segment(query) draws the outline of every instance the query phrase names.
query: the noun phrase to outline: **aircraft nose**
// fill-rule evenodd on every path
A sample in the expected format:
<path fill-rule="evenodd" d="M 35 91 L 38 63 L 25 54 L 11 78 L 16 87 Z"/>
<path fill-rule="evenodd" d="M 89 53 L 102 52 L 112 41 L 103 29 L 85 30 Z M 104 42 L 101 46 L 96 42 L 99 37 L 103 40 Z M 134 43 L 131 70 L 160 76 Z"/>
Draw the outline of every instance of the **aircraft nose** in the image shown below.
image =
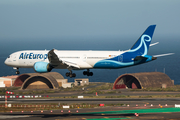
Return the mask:
<path fill-rule="evenodd" d="M 10 58 L 8 57 L 9 58 L 5 58 L 7 59 L 3 62 L 7 65 L 11 65 L 11 61 L 12 62 Z"/>
<path fill-rule="evenodd" d="M 8 57 L 4 62 L 7 66 L 8 64 Z"/>

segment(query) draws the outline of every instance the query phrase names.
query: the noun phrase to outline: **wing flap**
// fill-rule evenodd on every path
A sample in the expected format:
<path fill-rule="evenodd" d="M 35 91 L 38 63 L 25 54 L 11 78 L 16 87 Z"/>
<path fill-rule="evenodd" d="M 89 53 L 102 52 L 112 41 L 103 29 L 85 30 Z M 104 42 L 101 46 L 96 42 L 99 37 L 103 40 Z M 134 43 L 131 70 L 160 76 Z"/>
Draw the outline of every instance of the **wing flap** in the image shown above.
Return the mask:
<path fill-rule="evenodd" d="M 51 66 L 56 67 L 60 65 L 68 66 L 67 67 L 67 68 L 72 67 L 70 68 L 75 68 L 78 69 L 76 68 L 80 69 L 80 67 L 75 63 L 67 61 L 63 61 L 60 59 L 58 57 L 54 51 L 54 49 L 52 49 L 52 50 L 48 52 L 48 58 Z"/>
<path fill-rule="evenodd" d="M 68 66 L 74 68 L 76 68 L 80 69 L 80 67 L 76 64 L 68 61 L 64 61 L 64 64 Z"/>

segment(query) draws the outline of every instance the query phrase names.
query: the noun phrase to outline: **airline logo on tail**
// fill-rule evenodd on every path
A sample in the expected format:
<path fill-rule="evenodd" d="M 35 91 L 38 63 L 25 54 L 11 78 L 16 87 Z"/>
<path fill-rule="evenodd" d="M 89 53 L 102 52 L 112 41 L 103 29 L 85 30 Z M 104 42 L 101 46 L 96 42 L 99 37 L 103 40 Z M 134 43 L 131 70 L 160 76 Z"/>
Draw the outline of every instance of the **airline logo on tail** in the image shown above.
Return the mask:
<path fill-rule="evenodd" d="M 142 35 L 140 43 L 138 47 L 130 50 L 130 51 L 127 52 L 138 52 L 138 50 L 141 51 L 145 51 L 144 52 L 142 55 L 142 56 L 147 55 L 149 46 L 147 46 L 149 42 L 149 45 L 151 41 L 151 37 L 148 35 Z M 141 50 L 141 49 L 142 49 L 143 50 Z M 143 52 L 141 52 L 141 53 L 142 53 Z"/>
<path fill-rule="evenodd" d="M 156 25 L 152 25 L 150 26 L 149 26 L 137 41 L 133 46 L 129 52 L 136 52 L 136 54 L 143 55 L 141 56 L 147 55 L 149 47 L 150 44 L 152 39 L 153 35 Z"/>

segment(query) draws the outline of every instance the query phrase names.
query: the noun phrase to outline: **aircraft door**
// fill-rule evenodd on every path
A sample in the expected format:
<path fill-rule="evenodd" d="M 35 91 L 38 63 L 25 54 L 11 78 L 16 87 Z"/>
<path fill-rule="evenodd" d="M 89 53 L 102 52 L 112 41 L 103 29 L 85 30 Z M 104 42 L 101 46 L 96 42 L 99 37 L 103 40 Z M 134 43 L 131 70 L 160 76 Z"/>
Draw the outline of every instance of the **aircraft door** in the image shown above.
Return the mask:
<path fill-rule="evenodd" d="M 87 56 L 85 54 L 82 56 L 82 60 L 85 62 L 86 62 Z"/>
<path fill-rule="evenodd" d="M 18 65 L 18 59 L 16 58 L 18 58 L 17 55 L 18 54 L 13 54 L 12 56 L 12 60 L 14 64 Z"/>
<path fill-rule="evenodd" d="M 16 56 L 16 54 L 13 54 L 13 61 L 17 61 Z"/>
<path fill-rule="evenodd" d="M 123 62 L 123 55 L 120 55 L 118 58 L 119 63 L 120 62 Z"/>

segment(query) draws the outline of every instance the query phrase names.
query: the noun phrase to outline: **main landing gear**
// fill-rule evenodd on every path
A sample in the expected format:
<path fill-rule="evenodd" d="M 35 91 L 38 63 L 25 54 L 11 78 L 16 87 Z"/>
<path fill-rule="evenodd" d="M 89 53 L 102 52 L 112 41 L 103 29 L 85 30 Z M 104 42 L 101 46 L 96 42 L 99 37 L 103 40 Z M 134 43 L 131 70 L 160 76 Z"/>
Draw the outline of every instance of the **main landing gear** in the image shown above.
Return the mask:
<path fill-rule="evenodd" d="M 66 77 L 71 77 L 69 78 L 76 77 L 76 74 L 71 72 L 73 71 L 72 70 L 68 70 L 71 71 L 66 73 Z"/>
<path fill-rule="evenodd" d="M 86 70 L 88 71 L 84 71 L 83 74 L 83 75 L 92 76 L 93 76 L 93 72 L 89 72 L 89 69 Z"/>
<path fill-rule="evenodd" d="M 18 66 L 17 69 L 16 67 L 12 69 L 16 69 L 16 73 L 16 74 L 20 74 Z"/>
<path fill-rule="evenodd" d="M 69 78 L 76 77 L 76 74 L 71 72 L 73 71 L 72 70 L 68 70 L 71 71 L 66 73 L 66 77 L 71 77 Z M 90 72 L 88 68 L 87 71 L 85 71 L 84 70 L 83 75 L 92 76 L 93 76 L 93 72 Z"/>

